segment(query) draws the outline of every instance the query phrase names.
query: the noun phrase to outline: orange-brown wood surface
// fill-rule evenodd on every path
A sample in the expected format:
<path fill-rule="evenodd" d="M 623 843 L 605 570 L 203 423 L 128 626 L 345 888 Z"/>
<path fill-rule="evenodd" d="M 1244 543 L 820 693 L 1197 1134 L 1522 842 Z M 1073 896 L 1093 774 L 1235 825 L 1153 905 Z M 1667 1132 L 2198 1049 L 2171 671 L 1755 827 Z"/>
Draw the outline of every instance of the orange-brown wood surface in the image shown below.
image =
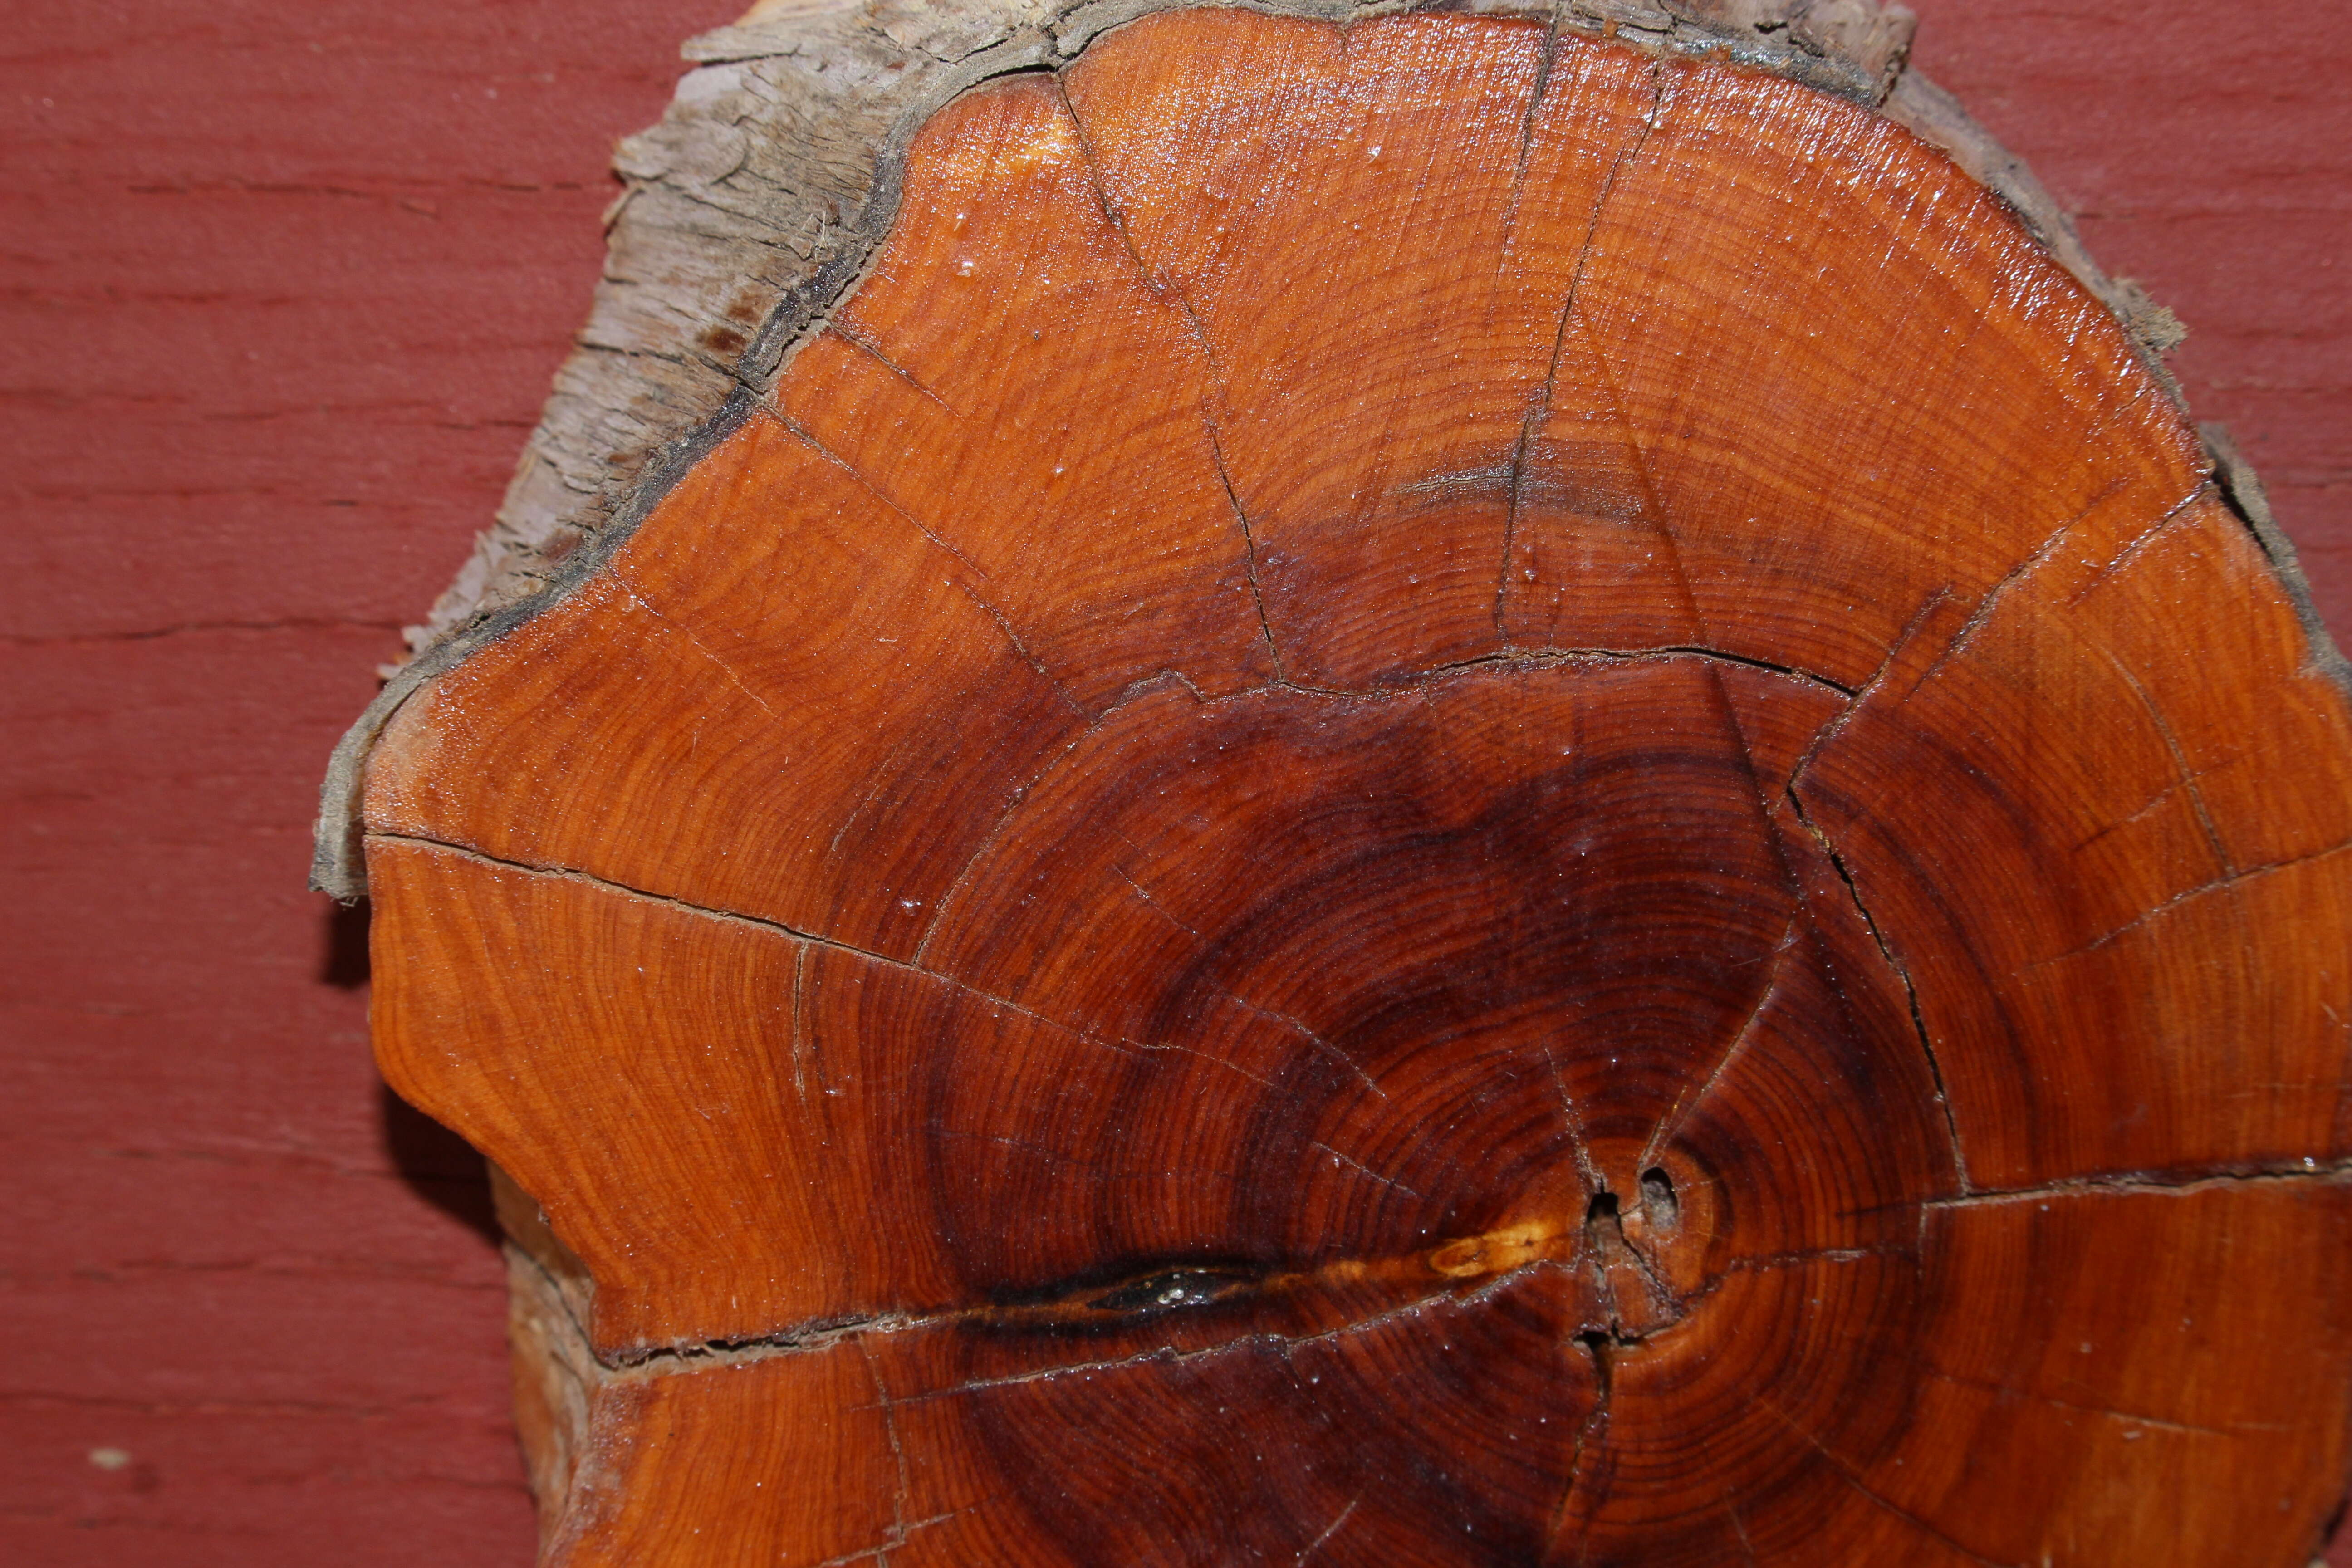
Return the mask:
<path fill-rule="evenodd" d="M 553 1500 L 550 1555 L 563 1564 L 2302 1564 L 2341 1493 L 2352 1405 L 2352 741 L 2346 703 L 2181 412 L 2105 308 L 1944 155 L 1870 110 L 1771 76 L 1500 19 L 1416 16 L 1338 26 L 1207 9 L 1133 23 L 1058 73 L 1008 77 L 953 101 L 914 142 L 897 226 L 859 288 L 617 550 L 552 604 L 411 698 L 373 755 L 365 793 L 382 1062 L 400 1092 L 466 1133 L 530 1195 L 593 1281 L 575 1470 Z"/>

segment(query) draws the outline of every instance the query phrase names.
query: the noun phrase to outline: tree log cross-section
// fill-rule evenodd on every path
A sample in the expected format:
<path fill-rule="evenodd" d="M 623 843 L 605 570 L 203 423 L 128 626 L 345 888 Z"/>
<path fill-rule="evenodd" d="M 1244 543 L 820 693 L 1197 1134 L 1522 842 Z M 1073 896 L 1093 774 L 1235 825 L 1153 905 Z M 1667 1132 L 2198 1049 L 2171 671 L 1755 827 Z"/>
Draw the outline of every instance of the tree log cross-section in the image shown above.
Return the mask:
<path fill-rule="evenodd" d="M 496 530 L 336 762 L 320 827 L 320 885 L 373 902 L 376 1050 L 390 1082 L 493 1161 L 510 1236 L 519 1407 L 551 1564 L 1079 1568 L 1268 1563 L 2303 1568 L 2344 1498 L 2352 1383 L 2352 708 L 2289 551 L 2221 435 L 2192 426 L 2159 360 L 2177 325 L 2092 265 L 2032 179 L 1903 63 L 1908 17 L 1853 0 L 1725 0 L 1437 10 L 774 3 L 705 40 L 665 125 L 625 143 L 606 284 Z"/>

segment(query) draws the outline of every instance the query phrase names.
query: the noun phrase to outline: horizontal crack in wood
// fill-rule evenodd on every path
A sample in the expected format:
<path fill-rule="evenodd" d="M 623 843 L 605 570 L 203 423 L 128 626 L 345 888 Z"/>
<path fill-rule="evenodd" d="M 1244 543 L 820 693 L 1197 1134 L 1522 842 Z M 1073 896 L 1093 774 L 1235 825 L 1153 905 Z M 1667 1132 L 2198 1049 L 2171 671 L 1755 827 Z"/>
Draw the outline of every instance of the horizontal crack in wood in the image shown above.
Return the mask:
<path fill-rule="evenodd" d="M 2087 1173 L 2022 1187 L 1978 1189 L 1958 1196 L 1926 1200 L 1920 1206 L 1930 1209 L 1980 1207 L 2055 1199 L 2143 1194 L 2181 1195 L 2219 1188 L 2268 1183 L 2352 1183 L 2352 1158 L 2325 1162 L 2306 1158 L 2293 1165 L 2225 1164 L 2127 1172 Z"/>

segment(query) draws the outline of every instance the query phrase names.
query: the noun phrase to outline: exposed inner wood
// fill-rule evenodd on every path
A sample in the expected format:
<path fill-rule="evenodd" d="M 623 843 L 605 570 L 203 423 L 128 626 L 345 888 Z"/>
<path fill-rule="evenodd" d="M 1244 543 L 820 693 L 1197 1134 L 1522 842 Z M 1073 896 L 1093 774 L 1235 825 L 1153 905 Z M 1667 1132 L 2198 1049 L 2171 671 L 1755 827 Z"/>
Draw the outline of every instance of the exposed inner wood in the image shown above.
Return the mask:
<path fill-rule="evenodd" d="M 1869 109 L 1771 74 L 1518 20 L 1452 15 L 1330 23 L 1201 9 L 1108 32 L 1063 71 L 1009 76 L 956 99 L 914 141 L 895 227 L 860 284 L 633 531 L 560 599 L 421 686 L 386 728 L 366 777 L 380 1057 L 399 1090 L 475 1141 L 514 1181 L 525 1408 L 559 1563 L 2303 1563 L 2342 1492 L 2352 1400 L 2352 714 L 2202 447 L 2116 317 L 1951 160 Z"/>

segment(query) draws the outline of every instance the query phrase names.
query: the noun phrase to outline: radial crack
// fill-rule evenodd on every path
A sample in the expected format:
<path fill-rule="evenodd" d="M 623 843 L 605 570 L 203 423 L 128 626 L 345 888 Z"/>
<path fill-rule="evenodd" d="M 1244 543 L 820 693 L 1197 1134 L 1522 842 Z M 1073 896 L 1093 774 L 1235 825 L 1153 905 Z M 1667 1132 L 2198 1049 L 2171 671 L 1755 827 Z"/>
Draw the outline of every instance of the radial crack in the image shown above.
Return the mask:
<path fill-rule="evenodd" d="M 2233 875 L 2236 869 L 2189 760 L 2165 714 L 2145 685 L 2131 671 L 2111 647 L 2101 647 L 2100 652 L 2134 694 L 2153 724 L 2176 768 L 2179 787 L 2186 791 L 2200 826 L 2223 875 Z"/>
<path fill-rule="evenodd" d="M 1189 691 L 1193 689 L 1181 677 L 1173 675 L 1138 681 L 1092 717 L 1055 752 L 1040 763 L 1035 772 L 1010 794 L 997 817 L 941 893 L 915 950 L 915 962 L 920 963 L 976 868 L 1011 826 L 1028 795 L 1081 745 L 1103 731 L 1113 718 L 1133 703 L 1157 692 L 1171 679 Z"/>
<path fill-rule="evenodd" d="M 1384 1100 L 1390 1098 L 1374 1077 L 1346 1052 L 1322 1037 L 1303 1022 L 1289 1015 L 1263 1005 L 1237 994 L 1220 987 L 1221 991 L 1238 1005 L 1256 1015 L 1293 1031 L 1333 1062 L 1352 1073 L 1375 1096 Z"/>
<path fill-rule="evenodd" d="M 2325 1162 L 2307 1156 L 2297 1164 L 2285 1166 L 2210 1166 L 2174 1167 L 2147 1171 L 2089 1173 L 2025 1186 L 1977 1190 L 1952 1197 L 1924 1200 L 1926 1209 L 1985 1207 L 2022 1203 L 2137 1194 L 2174 1196 L 2250 1184 L 2305 1182 L 2326 1183 L 2352 1179 L 2352 1158 Z"/>
<path fill-rule="evenodd" d="M 2319 848 L 2281 860 L 2247 867 L 2172 895 L 2152 908 L 2077 946 L 2021 966 L 2017 973 L 2022 973 L 2063 963 L 2105 947 L 2124 936 L 2177 910 L 2180 906 L 2216 893 L 2228 891 L 2250 881 L 2305 864 L 2352 851 L 2352 841 Z"/>
<path fill-rule="evenodd" d="M 796 1100 L 804 1114 L 810 1110 L 806 1072 L 808 1047 L 804 998 L 806 969 L 810 945 L 803 942 L 795 952 L 790 1007 L 791 1026 L 790 1033 L 792 1073 Z"/>
<path fill-rule="evenodd" d="M 795 1355 L 825 1352 L 851 1342 L 872 1368 L 870 1338 L 974 1325 L 1013 1330 L 1033 1323 L 1053 1328 L 1076 1321 L 1097 1322 L 1107 1310 L 1115 1318 L 1151 1310 L 1129 1304 L 1106 1308 L 1104 1289 L 1097 1280 L 1072 1288 L 1051 1299 L 955 1308 L 893 1310 L 814 1320 L 760 1335 L 640 1348 L 608 1356 L 594 1353 L 576 1321 L 566 1317 L 593 1360 L 615 1379 L 640 1381 Z M 1418 1294 L 1353 1320 L 1302 1335 L 1255 1330 L 1185 1352 L 1165 1343 L 1123 1356 L 1051 1365 L 908 1395 L 885 1397 L 891 1407 L 993 1387 L 1038 1382 L 1156 1362 L 1184 1363 L 1255 1346 L 1289 1352 L 1383 1327 L 1438 1305 L 1478 1307 L 1538 1269 L 1563 1268 L 1559 1258 L 1543 1253 L 1502 1268 L 1467 1290 L 1464 1273 L 1440 1268 L 1432 1259 L 1477 1237 L 1463 1237 L 1418 1253 L 1333 1264 L 1340 1279 L 1360 1279 L 1368 1269 L 1421 1283 Z M 1278 1292 L 1317 1288 L 1325 1279 L 1319 1269 L 1263 1275 L 1245 1284 L 1245 1290 Z M 1190 1268 L 1160 1271 L 1131 1282 L 1158 1289 L 1173 1275 L 1196 1277 L 1203 1271 Z M 1199 1305 L 1226 1299 L 1228 1290 L 1204 1296 Z"/>
<path fill-rule="evenodd" d="M 1940 588 L 1928 595 L 1908 619 L 1873 673 L 1851 693 L 1851 701 L 1815 733 L 1789 772 L 1787 788 L 1791 792 L 1810 770 L 1818 757 L 1843 730 L 1864 711 L 1890 675 L 1905 649 L 1922 633 L 1933 615 L 1950 596 L 1949 589 Z"/>
<path fill-rule="evenodd" d="M 1759 1559 L 1736 1504 L 1727 1502 L 1726 1510 L 1743 1552 L 1744 1561 L 1752 1565 L 1758 1563 Z"/>
<path fill-rule="evenodd" d="M 1653 1165 L 1658 1151 L 1680 1128 L 1685 1119 L 1703 1101 L 1741 1054 L 1756 1026 L 1780 992 L 1779 974 L 1787 953 L 1797 943 L 1796 922 L 1793 913 L 1780 942 L 1770 952 L 1771 965 L 1757 1000 L 1697 1089 L 1681 1096 L 1655 1125 L 1637 1164 L 1643 1169 Z"/>
<path fill-rule="evenodd" d="M 966 1315 L 961 1312 L 854 1314 L 797 1325 L 761 1335 L 655 1346 L 610 1355 L 591 1352 L 598 1365 L 619 1380 L 628 1382 L 694 1373 L 715 1367 L 743 1365 L 789 1355 L 822 1352 L 866 1335 L 906 1332 L 953 1322 Z"/>
<path fill-rule="evenodd" d="M 1653 86 L 1652 103 L 1628 144 L 1619 149 L 1594 198 L 1559 314 L 1544 379 L 1524 418 L 1509 463 L 1505 524 L 1493 616 L 1496 636 L 1507 641 L 1507 602 L 1517 522 L 1522 508 L 1527 462 L 1536 434 L 1550 413 L 1568 331 L 1604 210 L 1623 169 L 1641 153 L 1659 121 L 1664 101 L 1665 81 L 1663 60 L 1650 66 Z M 1559 22 L 1555 12 L 1546 49 L 1546 73 L 1548 78 Z M 1535 110 L 1531 105 L 1527 124 L 1532 135 Z"/>
<path fill-rule="evenodd" d="M 1305 1347 L 1328 1343 L 1389 1326 L 1450 1301 L 1465 1305 L 1475 1305 L 1535 1271 L 1553 1266 L 1549 1259 L 1536 1259 L 1506 1271 L 1472 1292 L 1462 1294 L 1449 1282 L 1397 1305 L 1335 1327 L 1303 1335 L 1287 1335 L 1260 1330 L 1187 1352 L 1165 1345 L 1128 1356 L 1064 1364 L 1024 1373 L 976 1379 L 944 1388 L 902 1396 L 900 1405 L 1077 1376 L 1087 1376 L 1148 1364 L 1187 1365 L 1251 1349 L 1276 1350 L 1286 1354 Z"/>
<path fill-rule="evenodd" d="M 2077 528 L 2126 482 L 2119 479 L 2100 489 L 2078 512 L 2065 521 L 1981 595 L 1961 626 L 1925 665 L 1911 687 L 1916 689 L 1962 652 L 1990 620 L 2006 595 L 2054 556 Z M 1809 746 L 1790 775 L 1791 788 L 1804 777 L 1822 752 L 1849 724 L 1865 711 L 1906 648 L 1923 632 L 1934 612 L 1956 596 L 1948 584 L 1928 595 L 1895 639 L 1877 671 L 1864 684 L 1853 707 L 1832 719 Z M 2210 481 L 2203 481 L 2178 501 L 2140 539 L 2147 539 L 2168 525 L 2210 488 Z"/>
<path fill-rule="evenodd" d="M 1591 1194 L 1607 1191 L 1607 1184 L 1590 1152 L 1581 1118 L 1548 1040 L 1538 1043 L 1560 1109 L 1562 1123 L 1569 1137 L 1572 1158 Z"/>
<path fill-rule="evenodd" d="M 854 482 L 919 532 L 926 540 L 984 581 L 990 574 L 961 549 L 933 531 L 869 480 L 858 468 L 833 451 L 804 427 L 777 413 L 778 423 L 819 455 L 841 468 Z M 993 624 L 1018 658 L 1045 681 L 1066 706 L 1081 718 L 1091 717 L 1082 704 L 1024 641 L 1003 609 L 960 575 L 950 580 Z"/>
<path fill-rule="evenodd" d="M 1871 1502 L 1983 1568 L 2030 1568 L 2027 1564 L 2000 1563 L 1976 1552 L 1925 1520 L 1892 1501 L 1865 1484 L 1852 1468 L 1816 1436 L 1761 1394 L 1750 1394 L 1755 1403 L 1813 1448 L 1845 1482 Z"/>
<path fill-rule="evenodd" d="M 1294 1568 L 1303 1564 L 1340 1530 L 1360 1506 L 1362 1499 L 1359 1497 L 1350 1500 L 1322 1531 L 1294 1557 Z"/>
<path fill-rule="evenodd" d="M 1937 1100 L 1948 1131 L 1956 1177 L 1961 1194 L 1971 1192 L 1954 1109 L 1912 977 L 1862 897 L 1856 879 L 1826 833 L 1811 819 L 1792 783 L 1784 793 L 1796 820 L 1813 837 L 1845 887 L 1854 908 L 1883 958 L 1903 987 L 1915 1029 L 1932 1078 Z"/>
<path fill-rule="evenodd" d="M 2066 608 L 2074 609 L 2100 584 L 2121 570 L 2124 566 L 2180 519 L 2193 502 L 2209 494 L 2219 494 L 2219 486 L 2209 478 L 2180 502 L 2162 515 L 2157 521 L 2131 540 L 2070 595 L 2066 603 Z"/>
<path fill-rule="evenodd" d="M 1115 1039 L 1081 1028 L 915 961 L 900 959 L 772 920 L 713 908 L 620 883 L 576 868 L 534 864 L 509 859 L 471 847 L 417 835 L 375 830 L 368 837 L 415 846 L 502 869 L 535 877 L 580 884 L 607 894 L 659 905 L 687 915 L 742 926 L 803 945 L 802 957 L 810 949 L 828 949 L 856 959 L 935 983 L 982 1005 L 1004 1010 L 1084 1042 L 1131 1058 L 1149 1047 L 1139 1043 Z"/>
<path fill-rule="evenodd" d="M 1078 148 L 1080 162 L 1101 212 L 1136 270 L 1139 284 L 1147 295 L 1173 305 L 1202 357 L 1206 372 L 1199 410 L 1213 468 L 1243 538 L 1245 577 L 1276 681 L 1286 682 L 1288 678 L 1265 606 L 1257 569 L 1257 556 L 1254 529 L 1233 480 L 1211 399 L 1223 392 L 1224 381 L 1212 341 L 1192 300 L 1175 283 L 1157 278 L 1142 257 L 1126 223 L 1124 214 L 1111 198 L 1090 137 L 1069 96 L 1063 75 L 1057 70 L 1052 78 Z"/>
<path fill-rule="evenodd" d="M 1538 115 L 1547 96 L 1556 61 L 1560 19 L 1557 4 L 1547 16 L 1545 31 L 1539 47 L 1538 72 L 1521 121 L 1509 190 L 1500 226 L 1502 242 L 1497 252 L 1496 279 L 1500 280 L 1513 240 Z"/>
<path fill-rule="evenodd" d="M 1818 1248 L 1734 1258 L 1724 1264 L 1715 1275 L 1677 1301 L 1685 1312 L 1723 1290 L 1736 1276 L 1827 1265 L 1840 1267 L 1883 1258 L 1910 1258 L 1916 1262 L 1920 1253 L 1917 1245 Z"/>
<path fill-rule="evenodd" d="M 1423 1199 L 1424 1195 L 1398 1180 L 1375 1171 L 1322 1141 L 1312 1141 L 1308 1146 L 1324 1153 L 1336 1163 L 1353 1170 L 1370 1180 L 1418 1199 Z"/>
<path fill-rule="evenodd" d="M 1979 1389 L 2147 1428 L 2188 1435 L 2231 1438 L 2253 1435 L 2290 1433 L 2298 1429 L 2294 1426 L 2271 1423 L 2244 1423 L 2224 1428 L 2183 1422 L 2118 1409 L 2112 1406 L 2071 1400 L 1987 1378 L 1972 1377 L 1949 1372 L 1913 1354 L 1908 1357 L 1929 1377 L 1960 1386 Z"/>
<path fill-rule="evenodd" d="M 1580 1489 L 1587 1482 L 1586 1458 L 1605 1439 L 1612 1414 L 1613 1373 L 1611 1360 L 1615 1347 L 1607 1334 L 1582 1333 L 1572 1342 L 1591 1360 L 1595 1391 L 1594 1407 L 1577 1432 L 1570 1453 L 1569 1478 L 1548 1527 L 1542 1561 L 1549 1563 L 1556 1559 L 1560 1538 L 1570 1523 Z"/>
<path fill-rule="evenodd" d="M 704 643 L 692 630 L 644 599 L 631 580 L 616 564 L 608 564 L 606 569 L 615 584 L 631 602 L 682 638 L 706 659 L 720 670 L 734 686 L 772 721 L 782 722 L 781 717 L 772 707 L 746 683 L 731 664 Z"/>
<path fill-rule="evenodd" d="M 867 356 L 914 391 L 951 416 L 961 417 L 957 411 L 934 391 L 890 357 L 876 342 L 836 320 L 828 321 L 824 330 Z"/>
<path fill-rule="evenodd" d="M 882 1416 L 886 1440 L 894 1462 L 896 1479 L 892 1501 L 892 1519 L 885 1531 L 890 1547 L 903 1544 L 908 1533 L 908 1500 L 911 1479 L 908 1462 L 899 1434 L 895 1404 L 874 1360 L 872 1349 L 862 1339 L 855 1342 L 872 1382 Z"/>
<path fill-rule="evenodd" d="M 1222 996 L 1250 1012 L 1302 1037 L 1312 1047 L 1354 1074 L 1377 1097 L 1388 1099 L 1374 1077 L 1355 1062 L 1354 1058 L 1294 1016 L 1267 1007 L 1223 984 L 1204 978 L 1202 982 Z M 1213 945 L 1207 937 L 1168 910 L 1121 866 L 1114 864 L 1111 870 L 1131 888 L 1139 900 L 1174 929 L 1193 939 L 1201 954 L 1206 957 Z M 1163 1043 L 1141 1044 L 1144 1049 L 1188 1049 Z M 1114 829 L 1113 835 L 1140 853 L 1139 847 Z"/>

